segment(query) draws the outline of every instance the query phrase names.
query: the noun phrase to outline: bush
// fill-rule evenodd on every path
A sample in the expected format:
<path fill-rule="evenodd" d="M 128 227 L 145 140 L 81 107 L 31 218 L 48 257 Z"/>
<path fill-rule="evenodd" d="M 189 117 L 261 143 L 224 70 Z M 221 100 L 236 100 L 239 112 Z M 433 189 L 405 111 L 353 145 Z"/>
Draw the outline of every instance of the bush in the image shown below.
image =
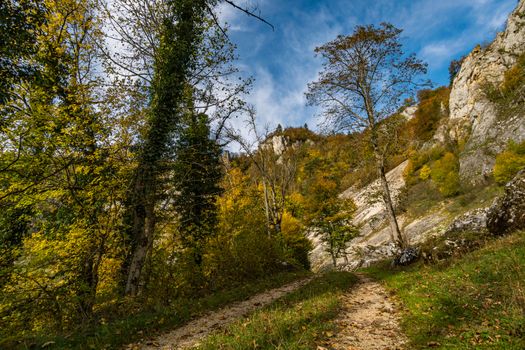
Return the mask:
<path fill-rule="evenodd" d="M 406 182 L 409 186 L 415 185 L 422 180 L 427 180 L 420 177 L 420 173 L 423 167 L 427 166 L 432 162 L 440 158 L 445 151 L 440 147 L 436 146 L 429 150 L 423 151 L 422 150 L 418 151 L 413 150 L 409 152 L 409 157 L 408 164 L 404 171 L 403 175 Z"/>
<path fill-rule="evenodd" d="M 448 107 L 449 103 L 450 89 L 446 87 L 441 87 L 434 90 L 423 90 L 418 93 L 418 99 L 419 101 L 415 115 L 407 124 L 407 129 L 409 132 L 411 140 L 416 140 L 421 142 L 425 142 L 431 139 L 439 125 L 440 120 L 448 115 Z"/>
<path fill-rule="evenodd" d="M 441 194 L 448 197 L 453 196 L 459 193 L 460 186 L 459 167 L 459 159 L 453 152 L 447 151 L 443 147 L 437 146 L 429 150 L 417 152 L 413 151 L 410 156 L 408 165 L 403 174 L 406 182 L 409 186 L 413 186 L 421 181 L 425 181 L 430 178 L 438 187 Z"/>
<path fill-rule="evenodd" d="M 425 180 L 429 179 L 429 178 L 431 175 L 431 169 L 428 165 L 424 165 L 421 169 L 419 173 L 419 178 L 424 181 Z"/>
<path fill-rule="evenodd" d="M 459 171 L 459 160 L 452 152 L 447 152 L 442 158 L 434 162 L 432 166 L 431 175 L 432 180 L 436 183 L 438 187 L 440 192 L 445 196 L 449 197 L 455 195 L 459 193 L 460 184 Z"/>
<path fill-rule="evenodd" d="M 504 96 L 512 95 L 517 91 L 522 89 L 525 84 L 525 54 L 522 54 L 515 65 L 504 74 L 504 80 L 501 86 L 501 91 Z"/>
<path fill-rule="evenodd" d="M 277 240 L 273 237 L 269 237 L 265 230 L 244 230 L 239 232 L 235 235 L 228 237 L 217 237 L 209 242 L 204 259 L 203 269 L 203 273 L 212 291 L 219 290 L 250 281 L 276 273 L 285 269 L 282 263 L 286 258 Z"/>
<path fill-rule="evenodd" d="M 419 217 L 426 214 L 432 208 L 443 200 L 443 196 L 431 181 L 430 180 L 419 182 L 411 186 L 406 187 L 401 193 L 399 198 L 400 200 L 397 210 L 400 212 L 407 212 L 410 217 Z"/>
<path fill-rule="evenodd" d="M 283 216 L 282 225 L 282 237 L 284 245 L 287 250 L 287 254 L 291 259 L 299 264 L 308 270 L 310 267 L 308 256 L 309 251 L 313 249 L 312 243 L 303 235 L 304 229 L 300 221 L 287 212 L 285 212 Z"/>
<path fill-rule="evenodd" d="M 496 157 L 496 162 L 493 170 L 493 174 L 495 181 L 499 184 L 504 184 L 510 181 L 521 169 L 525 168 L 525 141 L 519 144 L 511 141 L 508 146 L 507 149 Z"/>
<path fill-rule="evenodd" d="M 523 106 L 525 103 L 525 54 L 522 54 L 518 59 L 515 65 L 505 72 L 503 82 L 498 86 L 488 83 L 485 87 L 485 94 L 490 101 L 494 103 L 497 109 L 499 117 L 503 119 L 514 117 L 523 111 Z"/>

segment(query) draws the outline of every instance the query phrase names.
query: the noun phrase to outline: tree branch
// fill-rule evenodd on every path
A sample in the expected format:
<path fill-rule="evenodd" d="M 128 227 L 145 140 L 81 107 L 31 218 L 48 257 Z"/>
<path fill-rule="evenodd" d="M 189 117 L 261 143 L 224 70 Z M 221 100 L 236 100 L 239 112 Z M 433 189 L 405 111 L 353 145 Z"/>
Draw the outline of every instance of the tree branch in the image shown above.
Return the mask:
<path fill-rule="evenodd" d="M 258 15 L 255 14 L 247 9 L 245 9 L 239 6 L 232 1 L 228 0 L 224 0 L 225 2 L 229 4 L 233 7 L 237 9 L 251 17 L 253 17 L 266 24 L 271 27 L 273 31 L 275 31 L 275 27 L 270 23 Z"/>

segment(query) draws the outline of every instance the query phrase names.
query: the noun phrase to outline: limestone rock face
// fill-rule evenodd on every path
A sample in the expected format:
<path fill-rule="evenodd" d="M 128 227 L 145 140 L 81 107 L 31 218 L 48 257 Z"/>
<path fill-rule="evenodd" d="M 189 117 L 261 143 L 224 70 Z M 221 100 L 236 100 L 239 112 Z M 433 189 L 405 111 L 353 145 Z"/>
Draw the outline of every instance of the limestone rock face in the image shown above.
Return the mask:
<path fill-rule="evenodd" d="M 444 232 L 444 236 L 449 236 L 459 232 L 487 232 L 487 218 L 488 208 L 480 208 L 468 212 L 455 219 Z"/>
<path fill-rule="evenodd" d="M 522 170 L 515 178 L 506 185 L 505 190 L 505 194 L 494 203 L 489 210 L 487 216 L 487 227 L 490 233 L 497 235 L 501 235 L 512 232 L 516 230 L 525 229 L 525 170 Z"/>
<path fill-rule="evenodd" d="M 381 195 L 382 191 L 380 181 L 377 180 L 361 189 L 351 187 L 340 195 L 341 198 L 351 198 L 355 203 L 357 210 L 354 215 L 354 225 L 359 226 L 365 226 L 364 230 L 375 228 L 377 224 L 381 223 L 386 216 L 386 210 Z M 386 175 L 389 186 L 394 202 L 396 202 L 400 193 L 401 189 L 406 185 L 403 176 L 403 172 L 408 164 L 407 160 L 389 172 Z"/>
<path fill-rule="evenodd" d="M 492 171 L 496 154 L 501 152 L 510 138 L 519 142 L 525 139 L 525 112 L 506 120 L 498 120 L 496 108 L 485 96 L 484 89 L 487 84 L 498 85 L 503 81 L 504 73 L 516 63 L 517 57 L 525 52 L 525 0 L 521 0 L 516 8 L 509 18 L 504 32 L 500 33 L 491 45 L 484 49 L 478 46 L 465 58 L 461 68 L 453 83 L 450 98 L 450 117 L 446 127 L 450 139 L 458 141 L 466 141 L 464 153 L 460 156 L 460 174 L 463 180 L 473 183 L 481 183 Z M 443 140 L 443 129 L 436 135 Z"/>
<path fill-rule="evenodd" d="M 332 262 L 331 258 L 329 254 L 326 250 L 326 245 L 323 241 L 320 233 L 313 230 L 311 230 L 306 233 L 306 237 L 312 242 L 313 249 L 309 253 L 309 258 L 310 264 L 312 271 L 317 272 L 330 270 L 332 267 Z"/>

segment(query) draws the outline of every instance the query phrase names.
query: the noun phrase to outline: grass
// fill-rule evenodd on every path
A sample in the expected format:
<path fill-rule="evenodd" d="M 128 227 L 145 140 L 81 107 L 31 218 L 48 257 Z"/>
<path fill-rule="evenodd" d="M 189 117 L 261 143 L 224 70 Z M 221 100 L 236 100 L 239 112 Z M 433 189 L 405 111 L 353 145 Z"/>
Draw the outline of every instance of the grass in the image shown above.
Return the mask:
<path fill-rule="evenodd" d="M 428 180 L 426 181 L 420 181 L 405 188 L 401 195 L 401 201 L 398 210 L 405 213 L 410 218 L 418 218 L 426 216 L 438 210 L 443 210 L 451 219 L 471 210 L 490 206 L 495 198 L 501 195 L 505 188 L 496 184 L 492 180 L 485 184 L 474 187 L 465 186 L 460 189 L 460 193 L 451 197 L 444 197 L 432 181 Z"/>
<path fill-rule="evenodd" d="M 344 272 L 330 272 L 316 278 L 300 289 L 280 299 L 269 306 L 253 313 L 252 315 L 229 326 L 226 331 L 214 334 L 205 339 L 198 349 L 203 350 L 221 349 L 225 350 L 270 349 L 285 349 L 289 350 L 316 349 L 316 344 L 333 336 L 335 326 L 328 321 L 336 317 L 340 309 L 339 296 L 356 283 L 357 279 L 354 275 Z"/>
<path fill-rule="evenodd" d="M 449 200 L 447 207 L 447 211 L 453 216 L 457 216 L 462 214 L 467 211 L 474 209 L 486 207 L 490 206 L 495 199 L 503 193 L 504 188 L 493 183 L 487 185 L 464 189 L 463 193 Z"/>
<path fill-rule="evenodd" d="M 81 332 L 73 334 L 57 336 L 36 336 L 30 339 L 19 340 L 13 339 L 0 339 L 0 349 L 25 349 L 42 348 L 45 343 L 45 349 L 112 349 L 121 348 L 123 345 L 138 341 L 146 335 L 149 337 L 184 324 L 191 319 L 208 311 L 217 309 L 233 302 L 243 300 L 259 292 L 278 287 L 298 279 L 308 276 L 308 271 L 281 273 L 252 283 L 248 283 L 230 290 L 223 291 L 198 299 L 181 299 L 175 302 L 169 307 L 164 306 L 148 312 L 141 312 L 104 324 L 99 324 L 84 328 Z"/>
<path fill-rule="evenodd" d="M 384 282 L 385 286 L 396 294 L 404 306 L 402 317 L 402 327 L 411 341 L 411 348 L 418 349 L 434 348 L 445 349 L 525 349 L 525 232 L 519 232 L 510 236 L 498 239 L 489 243 L 481 249 L 458 258 L 435 265 L 416 265 L 411 267 L 392 270 L 387 264 L 366 269 L 367 273 Z"/>

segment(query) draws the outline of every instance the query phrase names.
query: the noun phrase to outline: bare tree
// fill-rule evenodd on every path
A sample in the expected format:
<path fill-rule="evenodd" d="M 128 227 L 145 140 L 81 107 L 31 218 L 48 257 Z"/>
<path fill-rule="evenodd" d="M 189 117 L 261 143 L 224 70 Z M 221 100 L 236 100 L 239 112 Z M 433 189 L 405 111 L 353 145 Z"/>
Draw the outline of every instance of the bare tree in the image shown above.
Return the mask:
<path fill-rule="evenodd" d="M 401 30 L 388 23 L 383 23 L 378 27 L 371 25 L 356 27 L 351 36 L 339 36 L 334 40 L 316 48 L 315 52 L 321 55 L 325 61 L 318 80 L 309 84 L 309 91 L 307 97 L 309 104 L 323 107 L 322 114 L 329 125 L 338 131 L 357 132 L 367 131 L 368 142 L 372 148 L 382 188 L 382 194 L 392 231 L 392 239 L 401 247 L 406 246 L 395 213 L 391 194 L 386 176 L 385 162 L 388 149 L 394 136 L 390 134 L 392 129 L 387 127 L 388 119 L 399 110 L 405 99 L 413 94 L 415 90 L 429 84 L 417 78 L 426 72 L 426 65 L 413 54 L 404 55 L 400 41 Z"/>
<path fill-rule="evenodd" d="M 237 142 L 245 153 L 249 156 L 261 182 L 263 193 L 264 206 L 267 223 L 267 231 L 269 235 L 281 233 L 282 220 L 285 209 L 286 202 L 293 189 L 297 172 L 299 153 L 299 149 L 293 145 L 286 144 L 287 141 L 285 137 L 278 133 L 272 136 L 268 127 L 264 128 L 257 127 L 253 110 L 247 122 L 247 127 L 253 135 L 254 140 L 251 142 L 241 136 L 241 133 L 231 128 L 228 128 L 229 138 Z M 275 137 L 282 137 L 282 143 L 278 146 L 273 143 Z"/>

